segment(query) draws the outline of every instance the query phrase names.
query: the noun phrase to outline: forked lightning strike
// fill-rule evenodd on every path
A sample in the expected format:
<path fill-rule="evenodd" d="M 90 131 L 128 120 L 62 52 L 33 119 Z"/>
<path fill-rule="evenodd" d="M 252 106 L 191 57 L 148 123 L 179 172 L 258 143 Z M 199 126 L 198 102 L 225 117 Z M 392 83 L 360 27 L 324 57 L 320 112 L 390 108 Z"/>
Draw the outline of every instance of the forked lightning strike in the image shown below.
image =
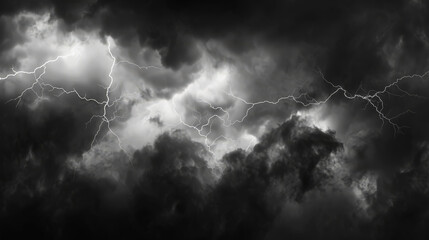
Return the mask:
<path fill-rule="evenodd" d="M 394 134 L 401 131 L 401 129 L 407 127 L 399 125 L 393 120 L 407 113 L 414 113 L 410 110 L 407 110 L 392 117 L 389 117 L 383 112 L 384 108 L 383 94 L 401 97 L 405 95 L 409 96 L 423 98 L 421 96 L 407 92 L 397 85 L 405 79 L 418 78 L 423 78 L 429 75 L 429 71 L 422 74 L 416 74 L 403 76 L 397 79 L 393 82 L 387 85 L 380 91 L 371 90 L 366 94 L 357 94 L 357 92 L 353 94 L 349 92 L 340 85 L 336 85 L 326 79 L 322 72 L 318 71 L 322 79 L 335 89 L 327 97 L 321 100 L 317 100 L 311 97 L 306 93 L 302 93 L 299 95 L 290 95 L 281 97 L 274 101 L 266 100 L 255 102 L 250 102 L 234 94 L 230 86 L 229 91 L 225 91 L 225 94 L 242 103 L 247 106 L 245 113 L 241 118 L 233 120 L 231 119 L 229 111 L 219 106 L 212 106 L 214 105 L 200 98 L 199 101 L 205 103 L 213 110 L 222 112 L 222 114 L 214 114 L 207 118 L 204 124 L 201 123 L 201 116 L 199 119 L 197 124 L 189 124 L 185 122 L 180 114 L 176 111 L 179 116 L 180 121 L 186 126 L 197 131 L 198 134 L 205 139 L 205 143 L 211 153 L 213 153 L 211 149 L 219 139 L 225 139 L 232 140 L 223 135 L 220 135 L 210 142 L 209 138 L 212 131 L 212 125 L 214 120 L 216 119 L 220 120 L 225 128 L 230 127 L 238 123 L 242 123 L 247 118 L 250 111 L 257 105 L 266 104 L 276 105 L 283 101 L 289 100 L 304 107 L 321 105 L 327 102 L 335 95 L 341 93 L 346 98 L 350 100 L 363 100 L 375 110 L 379 117 L 382 123 L 381 127 L 383 127 L 385 122 L 388 122 L 392 127 L 394 131 Z M 388 90 L 392 88 L 395 88 L 400 91 L 403 95 L 394 94 Z M 250 142 L 246 149 L 248 150 L 251 144 Z"/>
<path fill-rule="evenodd" d="M 109 133 L 113 135 L 117 139 L 119 147 L 128 155 L 127 151 L 124 149 L 120 138 L 117 134 L 111 127 L 112 122 L 119 118 L 117 114 L 118 110 L 118 104 L 124 99 L 124 95 L 112 101 L 110 94 L 113 90 L 112 89 L 114 82 L 113 73 L 115 66 L 121 63 L 124 64 L 129 64 L 139 68 L 140 70 L 154 68 L 160 69 L 154 66 L 140 66 L 134 63 L 127 61 L 117 61 L 111 50 L 111 46 L 109 41 L 107 41 L 107 48 L 109 56 L 112 60 L 108 76 L 109 78 L 109 83 L 107 87 L 101 86 L 105 91 L 104 95 L 106 99 L 100 100 L 93 98 L 89 98 L 84 94 L 79 93 L 75 88 L 70 90 L 44 82 L 42 77 L 45 76 L 48 65 L 75 55 L 75 51 L 69 54 L 59 56 L 54 59 L 49 60 L 31 71 L 16 71 L 12 68 L 13 73 L 8 74 L 4 77 L 0 77 L 0 81 L 4 81 L 22 75 L 34 75 L 34 81 L 30 87 L 24 89 L 17 97 L 11 99 L 6 102 L 17 101 L 17 107 L 26 93 L 31 92 L 35 94 L 38 100 L 46 99 L 45 95 L 45 91 L 51 92 L 56 91 L 60 93 L 55 96 L 59 97 L 64 94 L 68 95 L 73 94 L 83 101 L 94 103 L 102 107 L 102 114 L 93 115 L 86 124 L 87 125 L 98 118 L 100 121 L 97 126 L 97 130 L 91 142 L 91 148 L 93 147 L 98 138 L 100 138 L 100 134 L 103 126 L 107 127 Z M 35 88 L 37 87 L 42 90 L 40 94 Z M 114 109 L 112 113 L 112 108 Z"/>
<path fill-rule="evenodd" d="M 255 102 L 251 102 L 234 94 L 231 88 L 223 93 L 247 106 L 243 116 L 235 120 L 231 119 L 230 113 L 228 110 L 201 99 L 198 100 L 208 105 L 212 110 L 223 112 L 220 114 L 212 114 L 203 124 L 201 113 L 197 124 L 191 124 L 186 122 L 174 106 L 174 110 L 178 116 L 181 124 L 196 131 L 198 135 L 204 138 L 204 142 L 209 151 L 213 153 L 212 148 L 219 139 L 233 140 L 223 135 L 220 135 L 210 142 L 214 120 L 217 119 L 221 121 L 223 127 L 227 128 L 242 122 L 248 117 L 249 113 L 255 106 L 265 104 L 276 105 L 283 101 L 289 100 L 304 107 L 320 105 L 325 103 L 338 93 L 341 93 L 346 99 L 353 100 L 359 99 L 365 101 L 367 106 L 371 106 L 376 112 L 382 123 L 382 128 L 387 121 L 392 127 L 395 134 L 405 126 L 400 126 L 393 120 L 407 113 L 413 113 L 409 110 L 392 117 L 388 117 L 384 112 L 384 107 L 383 95 L 421 97 L 421 96 L 409 93 L 398 86 L 398 83 L 406 79 L 417 78 L 423 78 L 429 75 L 429 71 L 421 75 L 417 74 L 409 75 L 404 76 L 387 85 L 380 91 L 370 90 L 365 94 L 351 93 L 346 90 L 340 85 L 336 85 L 326 79 L 322 72 L 319 71 L 321 78 L 334 89 L 328 96 L 321 100 L 317 100 L 304 93 L 296 96 L 294 95 L 283 96 L 274 101 L 266 100 Z M 109 133 L 113 135 L 117 140 L 120 148 L 126 153 L 119 136 L 111 127 L 112 122 L 118 118 L 118 104 L 124 99 L 123 95 L 112 101 L 110 94 L 114 89 L 112 89 L 114 82 L 113 74 L 115 66 L 119 64 L 129 64 L 142 70 L 146 70 L 150 68 L 160 69 L 159 67 L 151 66 L 140 66 L 132 62 L 126 61 L 117 61 L 111 50 L 111 46 L 109 41 L 107 41 L 108 56 L 113 60 L 108 74 L 109 80 L 107 87 L 101 87 L 105 90 L 104 94 L 105 100 L 98 100 L 94 98 L 89 98 L 84 94 L 79 93 L 76 89 L 68 90 L 62 87 L 56 86 L 42 81 L 48 65 L 59 61 L 69 57 L 75 55 L 74 50 L 71 54 L 59 56 L 42 64 L 31 71 L 16 71 L 12 69 L 13 73 L 8 74 L 0 79 L 2 81 L 22 75 L 34 75 L 34 81 L 30 87 L 26 88 L 16 97 L 8 101 L 17 101 L 17 107 L 25 94 L 30 91 L 34 93 L 38 99 L 45 99 L 44 95 L 45 91 L 59 91 L 58 97 L 64 94 L 73 94 L 83 101 L 94 103 L 102 107 L 102 113 L 94 115 L 88 120 L 87 125 L 94 120 L 99 119 L 97 130 L 91 142 L 91 148 L 100 137 L 103 125 L 107 127 Z M 394 87 L 403 95 L 395 94 L 389 91 Z M 36 89 L 36 86 L 42 90 L 40 95 Z"/>

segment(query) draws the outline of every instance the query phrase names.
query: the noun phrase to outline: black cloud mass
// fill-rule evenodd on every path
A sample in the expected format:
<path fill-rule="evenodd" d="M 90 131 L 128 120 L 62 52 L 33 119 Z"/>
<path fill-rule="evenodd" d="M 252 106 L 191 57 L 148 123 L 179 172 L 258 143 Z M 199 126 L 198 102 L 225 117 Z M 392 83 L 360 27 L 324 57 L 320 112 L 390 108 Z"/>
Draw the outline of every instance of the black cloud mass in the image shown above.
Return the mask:
<path fill-rule="evenodd" d="M 45 0 L 17 0 L 0 2 L 0 239 L 308 239 L 429 239 L 429 4 L 423 0 L 357 1 L 351 0 L 183 1 L 164 0 L 152 1 L 81 0 L 75 1 Z M 96 56 L 87 61 L 94 66 L 90 75 L 74 75 L 55 68 L 75 66 L 65 62 L 50 68 L 46 65 L 14 81 L 6 77 L 22 67 L 37 66 L 53 56 L 48 49 L 55 44 L 47 42 L 53 36 L 65 45 L 69 36 L 89 44 L 92 38 L 108 46 L 113 66 L 96 67 L 104 61 Z M 137 91 L 137 98 L 119 103 L 119 92 L 131 88 Z M 229 68 L 228 90 L 215 93 L 224 84 L 217 74 Z M 231 146 L 230 139 L 247 139 L 248 134 L 254 137 L 254 144 Z M 33 76 L 37 80 L 27 94 L 10 102 L 28 86 L 22 83 Z M 191 94 L 211 85 L 203 93 L 213 106 Z M 280 101 L 272 100 L 293 94 L 299 101 Z M 99 87 L 102 80 L 111 78 L 109 87 Z M 126 84 L 113 85 L 113 78 L 123 80 Z M 127 60 L 152 65 L 142 67 Z M 107 96 L 107 107 L 98 107 Z M 35 38 L 49 39 L 40 44 Z M 32 62 L 33 54 L 42 60 Z M 138 68 L 124 68 L 126 63 Z M 169 109 L 166 102 L 179 109 Z M 111 52 L 109 40 L 115 43 Z M 221 154 L 216 156 L 215 145 Z M 145 127 L 136 127 L 136 121 Z M 53 86 L 62 81 L 61 87 Z M 97 50 L 95 43 L 90 49 Z"/>

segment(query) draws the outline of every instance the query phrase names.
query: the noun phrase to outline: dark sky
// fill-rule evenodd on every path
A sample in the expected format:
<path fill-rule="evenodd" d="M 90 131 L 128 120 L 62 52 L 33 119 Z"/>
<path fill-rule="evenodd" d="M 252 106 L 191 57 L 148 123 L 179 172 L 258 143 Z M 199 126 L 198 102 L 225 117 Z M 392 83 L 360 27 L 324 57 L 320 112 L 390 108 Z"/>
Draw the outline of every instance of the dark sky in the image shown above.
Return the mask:
<path fill-rule="evenodd" d="M 429 239 L 429 38 L 429 5 L 422 0 L 362 1 L 343 0 L 321 1 L 312 0 L 258 1 L 145 1 L 85 0 L 71 1 L 49 0 L 17 0 L 0 2 L 0 239 L 36 238 L 45 239 L 399 239 Z"/>

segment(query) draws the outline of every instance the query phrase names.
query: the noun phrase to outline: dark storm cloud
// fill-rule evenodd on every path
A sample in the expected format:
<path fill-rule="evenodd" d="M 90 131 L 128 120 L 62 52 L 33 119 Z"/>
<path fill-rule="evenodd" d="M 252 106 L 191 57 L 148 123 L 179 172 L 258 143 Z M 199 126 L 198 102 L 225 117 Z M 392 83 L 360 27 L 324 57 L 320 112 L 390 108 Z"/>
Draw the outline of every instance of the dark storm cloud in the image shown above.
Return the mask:
<path fill-rule="evenodd" d="M 206 158 L 209 154 L 204 145 L 192 141 L 181 132 L 166 133 L 158 137 L 154 144 L 143 148 L 135 153 L 131 165 L 121 153 L 113 157 L 119 161 L 112 162 L 123 180 L 117 181 L 110 177 L 99 177 L 83 174 L 64 167 L 64 162 L 58 161 L 58 167 L 63 169 L 53 171 L 56 181 L 48 181 L 38 173 L 52 168 L 51 163 L 40 161 L 44 156 L 36 154 L 27 160 L 27 166 L 16 164 L 17 169 L 29 172 L 23 180 L 14 175 L 2 182 L 3 196 L 3 204 L 1 221 L 4 234 L 41 236 L 58 238 L 118 236 L 129 238 L 133 237 L 195 239 L 235 239 L 240 236 L 258 240 L 267 234 L 285 201 L 298 202 L 306 193 L 315 189 L 323 189 L 330 177 L 320 162 L 329 161 L 331 154 L 341 149 L 341 144 L 336 141 L 332 133 L 324 133 L 318 129 L 307 127 L 297 118 L 293 118 L 268 134 L 252 153 L 247 155 L 241 150 L 229 153 L 223 159 L 226 169 L 219 179 L 216 169 L 209 168 Z M 310 146 L 311 150 L 307 152 L 303 146 Z M 25 156 L 14 156 L 25 161 Z M 28 231 L 21 232 L 20 228 Z"/>
<path fill-rule="evenodd" d="M 271 240 L 278 239 L 284 239 L 286 235 L 291 239 L 374 239 L 374 231 L 370 227 L 370 221 L 355 204 L 356 199 L 351 192 L 343 191 L 325 191 L 323 192 L 311 192 L 305 200 L 301 204 L 291 203 L 286 203 L 283 207 L 282 212 L 277 218 L 272 228 L 266 238 Z"/>
<path fill-rule="evenodd" d="M 98 126 L 94 124 L 89 124 L 85 130 L 85 124 L 91 117 L 96 109 L 95 105 L 80 101 L 73 97 L 69 96 L 64 96 L 61 98 L 52 97 L 56 101 L 41 101 L 35 110 L 24 103 L 35 100 L 26 96 L 20 104 L 16 106 L 16 101 L 5 103 L 10 99 L 6 99 L 7 95 L 3 92 L 1 99 L 0 111 L 3 113 L 1 117 L 1 131 L 2 138 L 0 146 L 2 155 L 2 177 L 6 177 L 5 181 L 10 177 L 20 174 L 20 168 L 29 164 L 29 168 L 33 167 L 39 170 L 34 170 L 34 174 L 47 175 L 45 176 L 38 176 L 50 181 L 56 178 L 58 173 L 62 171 L 62 166 L 67 158 L 72 155 L 79 156 L 85 151 L 89 149 L 92 138 L 97 130 Z M 1 82 L 2 89 L 4 89 L 4 82 Z M 105 133 L 105 128 L 101 130 Z"/>
<path fill-rule="evenodd" d="M 361 81 L 371 81 L 383 78 L 392 70 L 380 51 L 388 44 L 394 44 L 402 38 L 406 55 L 422 56 L 421 50 L 428 51 L 420 37 L 427 35 L 426 22 L 427 10 L 425 4 L 414 4 L 409 1 L 384 1 L 375 3 L 371 1 L 331 1 L 327 2 L 307 1 L 289 1 L 243 2 L 239 1 L 209 2 L 187 1 L 183 2 L 165 1 L 147 2 L 133 1 L 125 3 L 121 1 L 99 1 L 92 6 L 89 15 L 100 21 L 101 29 L 106 33 L 122 39 L 127 36 L 122 34 L 127 29 L 138 34 L 141 43 L 160 50 L 165 65 L 175 68 L 191 63 L 198 58 L 197 50 L 191 40 L 181 39 L 187 36 L 201 40 L 218 39 L 234 53 L 244 53 L 259 44 L 273 46 L 274 50 L 288 44 L 301 48 L 312 49 L 304 54 L 315 67 L 320 67 L 334 82 L 343 82 L 348 89 L 354 90 Z M 418 61 L 420 67 L 426 65 Z M 415 67 L 414 71 L 422 70 Z"/>
<path fill-rule="evenodd" d="M 362 102 L 352 102 L 336 96 L 327 108 L 334 114 L 340 108 L 344 114 L 336 114 L 337 127 L 344 144 L 335 139 L 334 133 L 308 127 L 295 117 L 264 136 L 249 155 L 239 149 L 223 156 L 225 171 L 221 174 L 208 167 L 206 158 L 209 154 L 203 145 L 192 141 L 180 133 L 162 134 L 152 146 L 147 146 L 134 153 L 130 167 L 123 153 L 117 153 L 114 165 L 123 182 L 108 178 L 99 178 L 70 170 L 66 165 L 66 159 L 79 156 L 88 149 L 96 128 L 95 124 L 82 131 L 84 124 L 94 112 L 93 106 L 84 104 L 71 97 L 60 98 L 56 101 L 40 103 L 37 112 L 25 106 L 17 108 L 12 104 L 0 105 L 1 162 L 0 175 L 1 203 L 0 226 L 2 234 L 24 235 L 56 238 L 101 237 L 132 238 L 136 236 L 149 238 L 220 239 L 257 239 L 312 238 L 350 238 L 389 239 L 397 237 L 415 239 L 427 239 L 428 207 L 428 156 L 429 128 L 428 100 L 414 97 L 386 97 L 386 111 L 393 116 L 408 109 L 416 113 L 395 118 L 400 125 L 410 126 L 394 136 L 387 122 L 382 130 L 376 114 Z M 202 56 L 197 42 L 215 41 L 225 48 L 225 52 L 214 50 L 203 44 L 216 60 L 242 64 L 237 67 L 242 72 L 248 71 L 252 80 L 241 86 L 254 99 L 264 99 L 282 93 L 285 73 L 302 66 L 302 73 L 320 68 L 327 78 L 353 92 L 360 86 L 365 89 L 378 89 L 402 74 L 425 72 L 428 65 L 429 45 L 427 36 L 429 19 L 427 3 L 417 1 L 265 1 L 261 2 L 223 1 L 211 2 L 187 1 L 4 1 L 0 4 L 0 52 L 2 69 L 14 64 L 17 59 L 9 59 L 4 53 L 26 39 L 21 33 L 30 22 L 10 22 L 9 17 L 24 11 L 37 12 L 51 11 L 54 18 L 61 20 L 65 30 L 80 29 L 100 29 L 102 35 L 112 35 L 125 49 L 136 36 L 140 44 L 158 50 L 164 64 L 171 72 L 146 74 L 159 96 L 169 97 L 177 90 L 190 83 L 189 76 L 199 68 L 193 65 Z M 359 181 L 366 172 L 376 172 L 377 192 L 365 198 L 369 203 L 368 217 L 357 206 L 349 182 Z M 350 176 L 335 190 L 334 172 L 326 167 L 331 159 L 343 146 L 347 151 L 345 162 L 351 166 Z M 261 124 L 261 115 L 285 120 L 282 104 L 272 108 L 255 108 L 246 123 L 250 127 Z M 332 90 L 314 73 L 297 80 L 297 85 L 309 79 L 306 89 L 314 97 L 323 96 Z M 428 79 L 413 78 L 399 86 L 405 90 L 425 96 L 429 92 Z M 261 66 L 259 57 L 252 61 L 254 47 L 268 52 L 270 61 Z M 277 90 L 261 91 L 261 87 L 268 84 Z M 395 94 L 403 94 L 396 88 Z M 300 77 L 298 70 L 294 77 Z"/>
<path fill-rule="evenodd" d="M 374 204 L 374 209 L 380 216 L 374 221 L 381 227 L 381 235 L 386 238 L 400 238 L 407 237 L 411 239 L 423 239 L 427 237 L 427 228 L 425 227 L 429 220 L 429 211 L 427 201 L 429 197 L 428 178 L 428 145 L 426 143 L 420 145 L 417 153 L 408 167 L 402 171 L 394 173 L 393 176 L 383 177 L 378 183 L 379 190 L 377 193 L 377 197 Z M 402 220 L 406 218 L 406 223 Z"/>
<path fill-rule="evenodd" d="M 239 77 L 250 80 L 238 85 L 248 94 L 250 99 L 271 99 L 292 93 L 291 89 L 299 88 L 303 84 L 303 91 L 308 91 L 312 97 L 322 98 L 333 90 L 314 71 L 320 68 L 330 82 L 339 83 L 351 92 L 355 92 L 359 86 L 369 89 L 379 89 L 398 76 L 408 73 L 421 73 L 426 70 L 428 49 L 427 36 L 427 4 L 416 1 L 332 1 L 327 2 L 299 1 L 242 2 L 238 1 L 203 3 L 195 1 L 176 2 L 170 1 L 142 2 L 137 1 L 99 1 L 90 5 L 80 19 L 67 18 L 59 11 L 54 11 L 59 19 L 65 19 L 67 24 L 73 28 L 86 27 L 100 28 L 103 34 L 111 35 L 118 40 L 121 45 L 126 46 L 137 36 L 142 46 L 147 46 L 159 50 L 164 65 L 176 71 L 195 62 L 200 56 L 196 41 L 205 42 L 211 40 L 217 41 L 231 53 L 233 57 L 224 53 L 214 52 L 213 57 L 233 61 L 246 67 L 239 67 L 241 73 L 245 73 L 248 67 L 257 69 Z M 190 82 L 176 76 L 171 78 L 162 74 L 158 76 L 149 76 L 157 89 L 168 89 L 166 94 L 160 92 L 160 96 L 170 96 L 174 89 L 179 89 Z M 262 108 L 256 107 L 245 123 L 250 127 L 261 124 L 261 116 L 268 116 L 274 119 L 285 119 L 286 114 L 275 107 Z M 254 48 L 268 52 L 270 60 L 267 67 L 262 67 L 262 75 L 257 70 L 261 61 L 257 58 L 256 63 L 251 61 Z M 308 73 L 302 76 L 298 70 L 292 77 L 286 75 L 295 69 Z M 70 12 L 81 12 L 81 7 L 70 6 Z M 260 92 L 260 88 L 268 85 L 273 88 Z M 344 98 L 332 98 L 333 102 L 342 102 Z M 288 92 L 282 91 L 286 84 Z"/>
<path fill-rule="evenodd" d="M 23 17 L 15 20 L 10 16 L 1 16 L 0 19 L 0 64 L 0 70 L 10 70 L 10 68 L 16 66 L 17 62 L 17 57 L 9 56 L 7 55 L 7 51 L 11 49 L 16 45 L 25 42 L 26 38 L 25 33 L 28 27 L 35 23 L 32 19 Z"/>
<path fill-rule="evenodd" d="M 426 3 L 415 1 L 336 1 L 323 2 L 313 1 L 279 1 L 257 2 L 231 1 L 217 2 L 183 1 L 179 3 L 174 1 L 104 1 L 47 1 L 39 3 L 29 2 L 5 3 L 4 9 L 8 9 L 8 13 L 23 11 L 40 11 L 40 9 L 51 9 L 55 17 L 62 20 L 69 29 L 82 28 L 100 29 L 102 34 L 110 35 L 117 39 L 121 45 L 126 46 L 137 37 L 141 44 L 158 50 L 165 66 L 177 70 L 186 65 L 191 65 L 202 55 L 194 41 L 217 40 L 234 54 L 242 55 L 259 46 L 270 49 L 272 54 L 286 47 L 298 49 L 306 65 L 311 69 L 320 68 L 331 81 L 340 83 L 350 91 L 355 91 L 362 81 L 369 88 L 379 87 L 391 78 L 392 74 L 407 72 L 422 72 L 427 64 L 426 56 L 428 52 L 427 33 L 426 25 L 428 16 Z M 276 56 L 277 73 L 286 67 L 288 56 Z M 320 90 L 329 91 L 329 86 L 315 87 L 314 95 L 320 95 Z M 394 52 L 398 52 L 395 61 L 394 67 L 391 65 Z M 394 49 L 401 42 L 400 50 Z M 278 82 L 285 81 L 281 77 Z"/>
<path fill-rule="evenodd" d="M 180 2 L 172 1 L 119 1 L 104 0 L 98 1 L 53 1 L 37 2 L 19 1 L 12 3 L 3 3 L 2 9 L 8 14 L 24 10 L 37 10 L 50 7 L 55 15 L 73 27 L 79 27 L 85 21 L 94 27 L 101 27 L 102 32 L 113 36 L 125 44 L 131 39 L 129 34 L 139 36 L 140 42 L 160 50 L 165 65 L 174 68 L 194 62 L 200 56 L 191 39 L 223 39 L 227 47 L 235 52 L 244 52 L 254 47 L 254 41 L 259 39 L 278 45 L 289 43 L 314 45 L 321 48 L 321 62 L 314 61 L 326 70 L 329 75 L 334 74 L 338 81 L 353 78 L 349 81 L 361 81 L 368 77 L 377 77 L 383 70 L 384 60 L 379 56 L 380 50 L 386 42 L 395 41 L 402 36 L 408 51 L 416 52 L 424 46 L 420 39 L 428 32 L 425 28 L 427 7 L 424 3 L 409 1 L 339 1 L 320 2 L 316 1 L 278 1 L 258 2 L 236 1 L 207 2 L 191 1 Z M 366 76 L 356 74 L 366 72 Z"/>
<path fill-rule="evenodd" d="M 113 154 L 113 161 L 106 159 L 94 167 L 98 169 L 109 165 L 119 178 L 77 171 L 65 166 L 66 153 L 79 155 L 86 144 L 80 142 L 91 137 L 70 134 L 76 130 L 70 122 L 79 122 L 76 117 L 57 110 L 58 114 L 51 113 L 49 118 L 33 122 L 21 123 L 22 131 L 6 131 L 8 125 L 3 125 L 3 132 L 11 139 L 17 139 L 2 144 L 2 201 L 1 227 L 3 236 L 36 236 L 69 239 L 79 237 L 118 237 L 129 239 L 136 237 L 194 239 L 235 239 L 239 238 L 260 239 L 282 239 L 286 236 L 298 238 L 324 239 L 361 238 L 387 239 L 398 234 L 410 234 L 416 238 L 425 233 L 423 222 L 427 219 L 426 201 L 429 187 L 424 183 L 427 176 L 427 145 L 421 145 L 419 154 L 406 171 L 378 182 L 378 191 L 371 202 L 370 213 L 376 217 L 370 218 L 356 203 L 356 196 L 346 187 L 348 180 L 335 179 L 336 172 L 328 167 L 332 165 L 333 155 L 342 150 L 342 144 L 335 139 L 333 132 L 323 132 L 319 129 L 310 127 L 301 119 L 294 117 L 266 134 L 248 155 L 241 149 L 228 153 L 222 159 L 225 169 L 220 176 L 216 169 L 210 168 L 206 159 L 210 154 L 202 144 L 194 142 L 180 131 L 163 134 L 152 144 L 134 153 L 131 164 L 123 153 Z M 31 112 L 17 111 L 21 121 L 31 118 Z M 401 216 L 410 214 L 409 224 L 403 225 Z M 61 127 L 61 134 L 55 134 L 56 127 L 62 124 L 69 128 Z M 44 137 L 46 128 L 50 129 L 49 137 Z M 45 154 L 53 151 L 53 155 Z M 27 153 L 22 148 L 29 149 Z M 412 203 L 412 207 L 405 207 Z"/>
<path fill-rule="evenodd" d="M 427 110 L 429 85 L 428 77 L 414 77 L 406 79 L 397 85 L 402 89 L 422 97 L 408 96 L 394 87 L 390 92 L 395 95 L 384 94 L 383 99 L 385 107 L 384 111 L 387 117 L 400 116 L 391 120 L 401 127 L 399 131 L 394 129 L 390 123 L 382 121 L 377 115 L 374 109 L 369 108 L 364 101 L 351 101 L 340 104 L 330 104 L 325 110 L 325 116 L 332 116 L 335 122 L 335 126 L 340 136 L 341 141 L 347 146 L 351 153 L 348 159 L 354 167 L 357 172 L 362 172 L 375 170 L 385 172 L 395 172 L 400 171 L 410 165 L 420 150 L 420 146 L 429 140 L 429 131 L 427 124 L 429 117 Z"/>
<path fill-rule="evenodd" d="M 295 201 L 299 202 L 306 193 L 316 188 L 325 188 L 326 180 L 331 177 L 323 167 L 322 161 L 328 161 L 331 154 L 341 149 L 341 144 L 335 140 L 333 133 L 325 133 L 316 128 L 307 127 L 298 118 L 294 117 L 266 135 L 259 144 L 257 144 L 249 155 L 240 150 L 226 154 L 223 159 L 227 166 L 214 192 L 212 199 L 213 209 L 216 217 L 213 224 L 217 230 L 213 235 L 217 235 L 222 239 L 235 239 L 239 238 L 260 239 L 264 237 L 272 226 L 272 222 L 282 208 L 283 204 L 288 201 Z"/>
<path fill-rule="evenodd" d="M 17 108 L 15 102 L 5 104 L 8 96 L 3 91 L 1 99 L 0 109 L 2 113 L 0 120 L 1 143 L 0 148 L 1 156 L 0 185 L 2 238 L 9 238 L 7 230 L 10 226 L 11 231 L 23 232 L 28 231 L 29 235 L 40 235 L 44 228 L 43 223 L 49 215 L 54 217 L 54 213 L 48 213 L 45 208 L 55 207 L 56 203 L 54 199 L 61 200 L 64 194 L 68 194 L 70 173 L 69 169 L 65 164 L 67 159 L 72 156 L 79 156 L 90 147 L 92 137 L 98 128 L 90 124 L 85 130 L 85 123 L 93 114 L 95 106 L 86 104 L 72 97 L 64 96 L 53 101 L 41 101 L 35 110 L 29 106 L 21 103 Z M 90 191 L 91 186 L 82 186 L 82 192 Z M 64 187 L 61 191 L 57 192 L 56 185 Z M 67 209 L 67 203 L 63 202 L 62 208 Z M 22 103 L 26 103 L 32 99 L 25 98 Z M 61 183 L 62 179 L 66 179 L 63 185 Z M 2 90 L 5 82 L 1 82 Z M 82 180 L 82 185 L 87 180 Z M 102 129 L 103 134 L 106 129 Z"/>

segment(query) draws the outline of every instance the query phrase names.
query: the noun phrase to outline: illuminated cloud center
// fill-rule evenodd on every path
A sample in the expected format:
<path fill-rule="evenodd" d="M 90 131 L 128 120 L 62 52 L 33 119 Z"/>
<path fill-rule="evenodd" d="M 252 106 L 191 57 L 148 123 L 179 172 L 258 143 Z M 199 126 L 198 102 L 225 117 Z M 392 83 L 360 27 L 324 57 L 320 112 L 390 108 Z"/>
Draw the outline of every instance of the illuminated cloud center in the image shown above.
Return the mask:
<path fill-rule="evenodd" d="M 14 16 L 11 21 L 16 23 L 24 19 L 34 22 L 21 32 L 28 39 L 22 44 L 18 44 L 7 52 L 9 57 L 16 58 L 21 70 L 4 71 L 2 80 L 7 82 L 5 86 L 5 94 L 19 107 L 22 100 L 31 100 L 25 102 L 35 110 L 39 101 L 55 101 L 55 96 L 72 95 L 81 100 L 99 106 L 86 124 L 96 124 L 98 129 L 93 138 L 91 146 L 113 137 L 121 149 L 129 153 L 151 143 L 162 132 L 181 129 L 188 133 L 194 140 L 203 143 L 217 160 L 226 153 L 238 148 L 249 150 L 257 143 L 259 138 L 276 122 L 270 122 L 269 118 L 252 129 L 244 127 L 253 111 L 258 108 L 267 108 L 289 102 L 304 109 L 290 111 L 307 120 L 308 124 L 324 130 L 336 128 L 325 114 L 325 103 L 338 94 L 346 99 L 363 101 L 373 109 L 383 124 L 387 122 L 395 132 L 402 129 L 393 119 L 408 113 L 408 110 L 393 117 L 384 112 L 384 96 L 393 94 L 392 89 L 398 90 L 403 94 L 412 95 L 397 86 L 400 81 L 415 77 L 423 78 L 426 74 L 405 76 L 397 79 L 378 91 L 370 91 L 364 94 L 350 93 L 339 85 L 334 85 L 320 73 L 319 79 L 332 89 L 326 95 L 315 99 L 300 88 L 293 89 L 292 94 L 254 101 L 251 96 L 241 89 L 247 80 L 240 71 L 241 67 L 229 62 L 220 62 L 209 53 L 201 44 L 196 46 L 202 54 L 199 60 L 191 66 L 174 71 L 162 66 L 161 53 L 147 48 L 141 48 L 138 43 L 134 46 L 141 49 L 138 54 L 131 55 L 129 51 L 118 45 L 113 38 L 100 39 L 97 31 L 86 32 L 79 30 L 68 32 L 62 31 L 58 21 L 50 19 L 50 14 L 41 15 L 25 13 Z M 250 71 L 260 75 L 269 70 L 270 58 L 260 53 L 260 64 Z M 182 76 L 182 80 L 189 83 L 179 86 L 177 76 Z M 261 120 L 267 116 L 255 116 Z M 260 91 L 271 91 L 267 88 Z M 161 96 L 167 93 L 171 96 Z"/>

